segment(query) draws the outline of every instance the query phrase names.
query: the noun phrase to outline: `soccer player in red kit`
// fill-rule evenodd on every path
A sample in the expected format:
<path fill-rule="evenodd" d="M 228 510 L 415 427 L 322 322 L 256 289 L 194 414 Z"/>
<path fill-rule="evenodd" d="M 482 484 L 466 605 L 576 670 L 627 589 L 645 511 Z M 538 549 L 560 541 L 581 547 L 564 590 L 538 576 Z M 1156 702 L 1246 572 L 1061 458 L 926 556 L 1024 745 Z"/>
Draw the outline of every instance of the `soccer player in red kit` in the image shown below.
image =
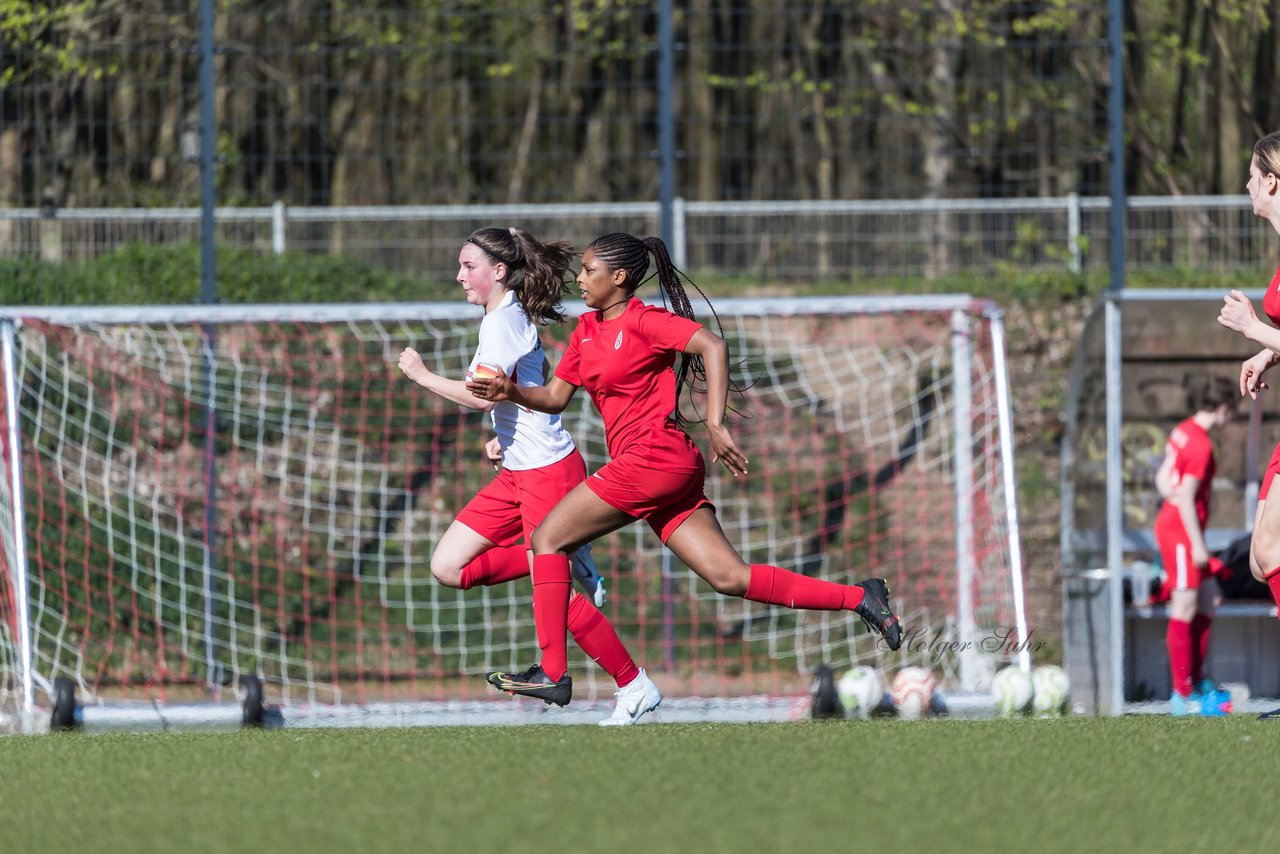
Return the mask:
<path fill-rule="evenodd" d="M 444 378 L 427 369 L 418 351 L 406 347 L 397 364 L 410 379 L 439 396 L 469 408 L 489 411 L 499 447 L 486 446 L 490 459 L 503 461 L 500 473 L 465 506 L 437 544 L 431 560 L 432 574 L 444 585 L 465 589 L 508 582 L 530 574 L 530 558 L 527 548 L 533 530 L 553 506 L 586 477 L 585 462 L 558 416 L 530 411 L 508 402 L 489 404 L 468 393 L 463 381 Z M 497 368 L 526 384 L 542 383 L 546 362 L 537 325 L 558 321 L 572 250 L 566 243 L 543 244 L 525 230 L 513 228 L 482 228 L 472 232 L 460 251 L 458 279 L 469 303 L 484 307 L 478 347 L 466 374 L 470 377 Z M 596 604 L 577 594 L 566 600 L 568 629 L 583 650 L 615 679 L 617 686 L 615 711 L 601 726 L 630 725 L 660 705 L 663 696 L 642 668 L 638 668 L 606 617 L 598 609 L 604 598 L 603 586 L 588 553 L 581 548 L 574 551 L 575 572 Z M 523 533 L 525 545 L 515 543 Z"/>
<path fill-rule="evenodd" d="M 1233 290 L 1225 297 L 1218 322 L 1262 347 L 1260 351 L 1242 363 L 1238 390 L 1254 399 L 1269 386 L 1262 380 L 1264 373 L 1280 361 L 1280 291 L 1280 269 L 1276 270 L 1264 296 L 1263 307 L 1272 324 L 1265 323 L 1258 318 L 1250 301 L 1241 291 Z M 1267 584 L 1276 603 L 1280 608 L 1280 501 L 1268 501 L 1269 490 L 1280 468 L 1280 444 L 1273 452 L 1261 483 L 1251 536 L 1250 566 L 1254 577 Z M 1263 137 L 1255 143 L 1246 187 L 1254 215 L 1267 220 L 1280 234 L 1280 131 Z M 1262 714 L 1264 718 L 1280 716 L 1278 709 Z"/>
<path fill-rule="evenodd" d="M 1212 482 L 1216 467 L 1210 431 L 1230 420 L 1237 396 L 1233 383 L 1222 377 L 1189 377 L 1185 382 L 1188 407 L 1194 413 L 1176 426 L 1166 442 L 1166 455 L 1156 475 L 1156 486 L 1164 500 L 1153 527 L 1165 574 L 1163 597 L 1170 603 L 1166 639 L 1172 682 L 1170 714 L 1216 716 L 1230 712 L 1230 696 L 1205 676 L 1204 667 L 1213 616 L 1222 596 L 1213 571 L 1223 566 L 1210 557 L 1203 534 L 1210 514 Z"/>
<path fill-rule="evenodd" d="M 901 645 L 901 624 L 889 605 L 889 589 L 881 578 L 848 585 L 812 578 L 774 566 L 746 564 L 728 541 L 704 492 L 705 467 L 702 455 L 683 428 L 677 400 L 690 374 L 705 382 L 707 397 L 706 423 L 714 462 L 721 462 L 735 477 L 747 475 L 748 460 L 736 445 L 724 421 L 730 381 L 727 342 L 697 323 L 680 277 L 662 240 L 615 233 L 599 237 L 584 251 L 577 281 L 587 307 L 549 384 L 539 387 L 520 386 L 504 376 L 470 380 L 468 390 L 486 400 L 508 400 L 541 412 L 561 413 L 579 387 L 585 388 L 603 417 L 610 460 L 549 512 L 533 534 L 534 614 L 542 660 L 521 674 L 492 673 L 486 678 L 499 690 L 536 697 L 563 705 L 573 694 L 565 656 L 565 605 L 570 591 L 566 551 L 643 518 L 671 551 L 719 593 L 798 609 L 853 610 L 895 650 Z M 675 311 L 647 305 L 634 296 L 648 269 L 652 252 L 659 284 Z"/>

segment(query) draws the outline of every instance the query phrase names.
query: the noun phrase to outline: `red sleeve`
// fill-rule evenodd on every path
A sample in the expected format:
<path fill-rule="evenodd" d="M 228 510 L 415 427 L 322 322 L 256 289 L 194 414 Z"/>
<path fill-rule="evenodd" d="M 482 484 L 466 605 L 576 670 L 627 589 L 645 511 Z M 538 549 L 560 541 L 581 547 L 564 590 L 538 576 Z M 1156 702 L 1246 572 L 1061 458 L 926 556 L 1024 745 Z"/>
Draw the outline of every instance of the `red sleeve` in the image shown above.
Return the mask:
<path fill-rule="evenodd" d="M 581 319 L 571 335 L 566 352 L 560 360 L 554 372 L 555 376 L 577 387 L 582 387 L 580 372 L 580 340 L 582 335 L 583 325 Z"/>
<path fill-rule="evenodd" d="M 702 328 L 701 324 L 674 314 L 664 309 L 649 306 L 638 320 L 638 327 L 641 332 L 657 350 L 682 351 L 694 334 Z"/>
<path fill-rule="evenodd" d="M 1212 444 L 1207 438 L 1197 436 L 1197 440 L 1189 441 L 1179 454 L 1178 467 L 1182 476 L 1192 476 L 1203 482 L 1208 472 L 1213 455 Z"/>

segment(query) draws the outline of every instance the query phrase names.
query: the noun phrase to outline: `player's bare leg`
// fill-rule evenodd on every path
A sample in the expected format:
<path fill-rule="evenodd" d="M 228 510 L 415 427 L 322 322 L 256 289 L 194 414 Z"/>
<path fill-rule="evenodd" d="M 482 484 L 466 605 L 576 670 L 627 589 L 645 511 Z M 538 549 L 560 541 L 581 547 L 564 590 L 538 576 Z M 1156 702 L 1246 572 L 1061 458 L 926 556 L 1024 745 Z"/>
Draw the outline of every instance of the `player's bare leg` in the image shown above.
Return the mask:
<path fill-rule="evenodd" d="M 462 586 L 462 576 L 464 568 L 485 552 L 495 547 L 495 543 L 459 521 L 455 520 L 450 525 L 440 539 L 431 557 L 431 573 L 438 582 L 449 587 L 457 588 Z"/>

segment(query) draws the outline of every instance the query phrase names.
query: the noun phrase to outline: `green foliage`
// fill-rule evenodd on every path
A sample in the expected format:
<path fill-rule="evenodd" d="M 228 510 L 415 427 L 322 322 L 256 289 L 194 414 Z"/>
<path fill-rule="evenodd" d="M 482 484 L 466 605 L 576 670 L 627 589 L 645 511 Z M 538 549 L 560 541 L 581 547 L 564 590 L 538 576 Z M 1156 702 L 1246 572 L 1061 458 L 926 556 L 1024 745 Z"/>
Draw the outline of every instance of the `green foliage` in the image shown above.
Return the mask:
<path fill-rule="evenodd" d="M 20 51 L 25 55 L 25 63 L 6 62 L 0 73 L 0 86 L 8 86 L 43 72 L 65 75 L 69 77 L 99 79 L 118 70 L 119 66 L 110 58 L 103 62 L 102 52 L 85 50 L 95 45 L 91 17 L 103 7 L 112 7 L 115 3 L 89 0 L 64 0 L 54 3 L 31 2 L 27 0 L 0 0 L 0 40 L 9 50 Z"/>
<path fill-rule="evenodd" d="M 0 258 L 0 303 L 11 305 L 83 305 L 178 304 L 197 302 L 201 296 L 201 263 L 198 245 L 158 246 L 130 245 L 91 261 L 56 264 L 30 256 Z M 226 303 L 410 301 L 456 299 L 458 291 L 450 281 L 430 282 L 415 276 L 383 270 L 349 258 L 299 253 L 272 255 L 245 249 L 219 248 L 215 262 L 218 298 Z"/>

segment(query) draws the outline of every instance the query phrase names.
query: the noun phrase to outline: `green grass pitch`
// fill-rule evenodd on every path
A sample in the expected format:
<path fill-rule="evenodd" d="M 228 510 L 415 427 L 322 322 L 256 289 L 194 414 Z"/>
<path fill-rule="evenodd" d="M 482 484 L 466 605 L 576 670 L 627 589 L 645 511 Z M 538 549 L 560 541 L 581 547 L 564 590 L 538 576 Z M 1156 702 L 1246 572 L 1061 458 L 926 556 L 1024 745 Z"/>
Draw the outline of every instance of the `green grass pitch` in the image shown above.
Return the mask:
<path fill-rule="evenodd" d="M 554 726 L 377 730 L 292 730 L 144 735 L 52 735 L 0 738 L 0 851 L 338 852 L 819 851 L 1273 851 L 1280 847 L 1280 832 L 1269 809 L 1280 748 L 1280 723 L 1239 718 L 1177 720 L 1161 717 L 1050 720 L 814 722 L 760 725 L 644 725 L 624 730 Z"/>

